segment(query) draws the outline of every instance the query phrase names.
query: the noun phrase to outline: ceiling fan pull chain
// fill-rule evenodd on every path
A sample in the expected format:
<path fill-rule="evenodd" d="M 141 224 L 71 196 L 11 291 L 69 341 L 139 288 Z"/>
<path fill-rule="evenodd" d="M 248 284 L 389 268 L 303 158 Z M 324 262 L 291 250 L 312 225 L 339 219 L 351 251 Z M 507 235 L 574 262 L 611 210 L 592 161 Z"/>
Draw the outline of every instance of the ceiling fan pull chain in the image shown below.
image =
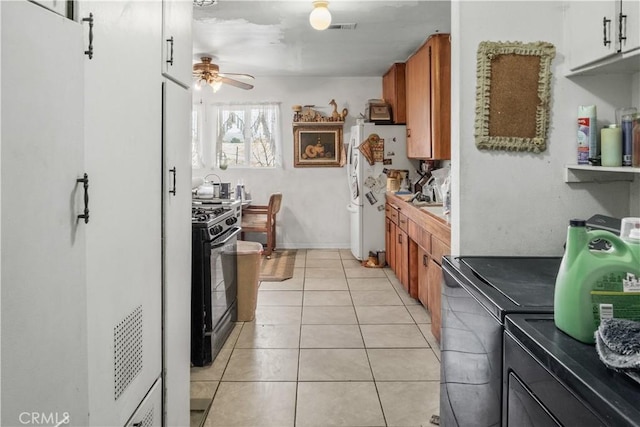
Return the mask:
<path fill-rule="evenodd" d="M 170 45 L 170 53 L 169 57 L 170 57 L 166 62 L 171 66 L 173 66 L 173 62 L 174 52 L 173 54 L 174 39 L 172 35 L 170 38 L 166 40 Z"/>
<path fill-rule="evenodd" d="M 83 17 L 82 22 L 88 22 L 89 24 L 89 42 L 88 49 L 83 53 L 87 55 L 88 55 L 89 59 L 92 59 L 93 55 L 93 28 L 94 22 L 93 15 L 94 14 L 90 13 L 88 18 L 84 18 Z"/>

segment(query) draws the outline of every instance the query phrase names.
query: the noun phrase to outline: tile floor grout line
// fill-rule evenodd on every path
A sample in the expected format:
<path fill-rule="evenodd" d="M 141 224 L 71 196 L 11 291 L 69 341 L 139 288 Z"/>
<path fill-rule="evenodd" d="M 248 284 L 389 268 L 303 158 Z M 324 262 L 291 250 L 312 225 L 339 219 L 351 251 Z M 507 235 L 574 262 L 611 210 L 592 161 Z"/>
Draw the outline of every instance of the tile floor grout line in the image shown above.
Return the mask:
<path fill-rule="evenodd" d="M 298 349 L 298 357 L 296 373 L 296 382 L 294 403 L 293 412 L 293 423 L 294 427 L 297 425 L 298 409 L 299 386 L 300 380 L 300 367 L 302 344 L 302 331 L 304 311 L 304 294 L 306 286 L 306 259 L 305 261 L 305 266 L 303 274 L 302 285 L 302 302 L 300 308 L 300 324 L 299 328 Z"/>
<path fill-rule="evenodd" d="M 381 413 L 382 413 L 383 421 L 385 426 L 389 426 L 388 425 L 384 408 L 382 404 L 382 400 L 380 394 L 377 383 L 376 378 L 371 361 L 368 348 L 366 344 L 359 317 L 354 303 L 353 309 L 356 315 L 356 319 L 360 333 L 368 363 L 371 376 L 376 393 L 377 398 Z M 351 293 L 351 289 L 349 289 L 352 301 L 353 303 L 353 297 Z"/>

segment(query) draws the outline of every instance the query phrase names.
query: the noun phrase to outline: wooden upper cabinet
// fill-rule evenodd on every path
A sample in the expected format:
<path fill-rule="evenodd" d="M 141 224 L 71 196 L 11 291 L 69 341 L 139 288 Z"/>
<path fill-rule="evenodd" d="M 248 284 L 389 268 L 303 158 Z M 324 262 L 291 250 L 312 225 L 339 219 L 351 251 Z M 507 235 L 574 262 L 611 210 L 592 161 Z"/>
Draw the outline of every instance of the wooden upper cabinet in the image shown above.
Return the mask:
<path fill-rule="evenodd" d="M 450 116 L 450 85 L 451 78 L 450 65 L 450 34 L 433 34 L 406 63 L 407 137 L 407 153 L 409 158 L 428 159 L 450 159 L 450 135 L 451 131 Z"/>
<path fill-rule="evenodd" d="M 382 95 L 384 100 L 391 106 L 391 110 L 392 120 L 394 124 L 406 124 L 406 95 L 405 72 L 406 67 L 405 63 L 396 63 L 384 74 L 382 83 L 383 87 L 383 91 Z"/>

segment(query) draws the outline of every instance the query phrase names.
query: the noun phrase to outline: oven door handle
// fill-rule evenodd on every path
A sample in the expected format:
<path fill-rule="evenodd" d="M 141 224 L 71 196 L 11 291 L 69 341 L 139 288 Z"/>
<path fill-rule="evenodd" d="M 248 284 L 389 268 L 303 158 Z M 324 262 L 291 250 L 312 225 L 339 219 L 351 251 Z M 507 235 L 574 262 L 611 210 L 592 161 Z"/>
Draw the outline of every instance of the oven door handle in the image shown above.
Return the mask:
<path fill-rule="evenodd" d="M 226 237 L 223 241 L 213 243 L 212 241 L 211 248 L 213 249 L 218 248 L 225 245 L 227 242 L 235 237 L 240 233 L 241 229 L 240 227 L 236 227 L 233 229 L 229 229 L 234 231 Z"/>

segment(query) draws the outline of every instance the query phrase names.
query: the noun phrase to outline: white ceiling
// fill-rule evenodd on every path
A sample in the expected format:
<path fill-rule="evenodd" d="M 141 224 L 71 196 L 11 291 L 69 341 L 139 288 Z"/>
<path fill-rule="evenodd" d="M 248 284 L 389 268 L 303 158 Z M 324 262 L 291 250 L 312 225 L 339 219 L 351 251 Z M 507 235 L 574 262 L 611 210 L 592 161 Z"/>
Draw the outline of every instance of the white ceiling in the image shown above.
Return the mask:
<path fill-rule="evenodd" d="M 450 1 L 423 0 L 381 1 L 331 0 L 328 7 L 332 15 L 332 24 L 357 24 L 355 29 L 332 29 L 317 31 L 310 27 L 308 17 L 313 8 L 311 0 L 292 0 L 284 1 L 218 0 L 217 4 L 202 7 L 194 6 L 193 46 L 194 61 L 206 53 L 213 57 L 213 62 L 219 64 L 221 72 L 234 73 L 247 73 L 256 76 L 381 76 L 395 62 L 404 62 L 424 41 L 429 35 L 437 32 L 446 33 L 450 32 Z"/>

